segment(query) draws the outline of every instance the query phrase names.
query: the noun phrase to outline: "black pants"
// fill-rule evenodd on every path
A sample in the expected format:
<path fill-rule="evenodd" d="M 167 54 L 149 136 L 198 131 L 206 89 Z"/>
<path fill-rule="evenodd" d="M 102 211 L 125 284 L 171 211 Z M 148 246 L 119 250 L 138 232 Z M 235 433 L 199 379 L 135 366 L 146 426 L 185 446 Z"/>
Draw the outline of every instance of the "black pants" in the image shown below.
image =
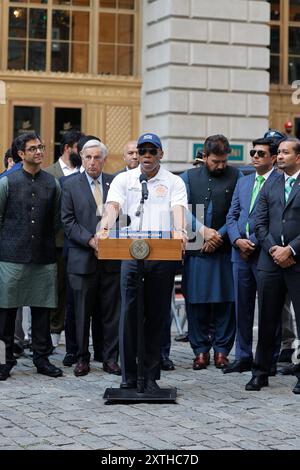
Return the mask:
<path fill-rule="evenodd" d="M 162 332 L 168 316 L 170 315 L 171 301 L 175 272 L 177 266 L 177 262 L 163 261 L 144 261 L 144 268 L 144 374 L 145 378 L 160 379 L 160 353 L 162 341 Z M 136 380 L 137 376 L 137 261 L 123 261 L 121 269 L 121 315 L 119 335 L 120 339 L 120 350 L 122 374 L 123 381 Z"/>
<path fill-rule="evenodd" d="M 76 323 L 76 330 L 77 354 L 78 360 L 89 362 L 90 358 L 89 347 L 89 340 L 90 320 L 91 314 L 95 329 L 97 321 L 102 325 L 98 327 L 102 332 L 101 336 L 102 346 L 102 356 L 104 362 L 117 361 L 118 355 L 118 330 L 120 311 L 120 276 L 119 272 L 110 272 L 104 269 L 103 262 L 99 261 L 95 272 L 91 274 L 81 275 L 73 274 L 69 274 L 69 279 L 70 285 L 73 291 Z"/>
<path fill-rule="evenodd" d="M 270 370 L 276 339 L 276 332 L 281 323 L 282 311 L 285 301 L 287 292 L 291 298 L 295 313 L 298 338 L 300 338 L 300 273 L 288 268 L 286 269 L 279 269 L 273 272 L 258 271 L 258 293 L 259 313 L 258 338 L 253 375 L 258 376 L 267 375 Z"/>
<path fill-rule="evenodd" d="M 52 345 L 50 333 L 50 309 L 41 307 L 31 307 L 32 323 L 32 338 L 33 360 L 34 364 L 38 366 L 40 364 L 51 354 L 52 349 Z M 17 312 L 17 308 L 12 308 L 8 309 L 0 308 L 0 339 L 5 343 L 6 349 L 6 362 L 9 366 L 13 366 L 16 362 L 13 353 L 13 349 L 15 325 L 15 321 Z"/>

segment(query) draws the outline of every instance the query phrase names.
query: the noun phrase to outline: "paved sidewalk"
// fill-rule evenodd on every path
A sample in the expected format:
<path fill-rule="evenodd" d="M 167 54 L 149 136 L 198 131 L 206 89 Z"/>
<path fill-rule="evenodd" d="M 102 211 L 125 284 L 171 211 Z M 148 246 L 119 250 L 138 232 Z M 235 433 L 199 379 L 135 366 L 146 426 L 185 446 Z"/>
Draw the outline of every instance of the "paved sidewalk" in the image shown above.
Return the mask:
<path fill-rule="evenodd" d="M 162 373 L 161 385 L 178 387 L 178 404 L 158 404 L 106 405 L 101 397 L 108 386 L 118 387 L 121 378 L 104 373 L 99 363 L 91 362 L 91 372 L 87 377 L 77 378 L 73 375 L 73 368 L 64 367 L 64 377 L 53 379 L 37 374 L 30 358 L 21 358 L 7 382 L 0 382 L 0 449 L 45 449 L 104 449 L 108 450 L 141 449 L 176 449 L 180 450 L 223 449 L 300 449 L 300 397 L 290 392 L 297 379 L 293 377 L 278 376 L 270 378 L 270 386 L 258 392 L 245 392 L 244 387 L 251 373 L 225 375 L 211 364 L 205 371 L 192 371 L 193 354 L 188 343 L 172 343 L 172 357 L 177 366 L 175 371 Z M 59 367 L 65 352 L 62 346 L 51 358 Z"/>

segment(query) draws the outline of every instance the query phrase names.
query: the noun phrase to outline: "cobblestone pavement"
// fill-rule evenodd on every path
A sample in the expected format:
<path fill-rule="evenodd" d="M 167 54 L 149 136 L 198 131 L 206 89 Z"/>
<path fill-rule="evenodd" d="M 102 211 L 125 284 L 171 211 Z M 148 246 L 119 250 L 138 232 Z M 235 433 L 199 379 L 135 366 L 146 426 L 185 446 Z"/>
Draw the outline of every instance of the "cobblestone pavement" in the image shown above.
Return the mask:
<path fill-rule="evenodd" d="M 73 368 L 64 367 L 64 377 L 53 379 L 37 374 L 30 357 L 20 358 L 9 380 L 0 383 L 1 396 L 0 413 L 0 449 L 45 449 L 104 449 L 108 450 L 141 449 L 175 449 L 179 450 L 224 449 L 285 449 L 292 450 L 300 448 L 300 416 L 299 411 L 300 397 L 290 392 L 297 379 L 293 377 L 276 375 L 270 379 L 270 386 L 258 392 L 245 392 L 244 387 L 251 373 L 225 375 L 213 365 L 202 371 L 192 371 L 193 355 L 188 343 L 172 343 L 172 357 L 177 366 L 175 371 L 162 373 L 161 386 L 178 387 L 177 404 L 158 404 L 106 405 L 101 397 L 107 387 L 119 387 L 120 378 L 103 372 L 100 363 L 91 362 L 91 374 L 77 379 L 73 374 Z M 60 367 L 65 350 L 62 345 L 52 357 L 52 361 Z"/>

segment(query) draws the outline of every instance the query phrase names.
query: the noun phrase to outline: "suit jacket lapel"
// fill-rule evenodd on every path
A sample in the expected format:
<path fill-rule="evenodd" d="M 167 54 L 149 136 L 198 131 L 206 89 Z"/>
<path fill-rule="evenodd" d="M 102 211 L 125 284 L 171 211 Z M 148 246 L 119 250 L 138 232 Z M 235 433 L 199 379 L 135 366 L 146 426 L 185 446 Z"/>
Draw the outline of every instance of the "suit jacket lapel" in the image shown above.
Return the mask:
<path fill-rule="evenodd" d="M 88 205 L 92 207 L 94 207 L 95 213 L 96 211 L 96 202 L 94 197 L 92 193 L 90 185 L 86 175 L 84 171 L 82 174 L 81 172 L 80 183 L 82 186 L 82 194 L 86 194 L 87 195 Z"/>
<path fill-rule="evenodd" d="M 250 212 L 250 208 L 252 196 L 252 192 L 255 184 L 256 173 L 254 173 L 251 178 L 250 177 L 248 182 L 247 197 L 247 206 L 249 216 L 250 214 L 253 210 L 255 206 L 255 203 L 254 205 Z"/>
<path fill-rule="evenodd" d="M 283 174 L 279 179 L 278 182 L 278 189 L 275 190 L 279 192 L 280 201 L 283 207 L 285 207 L 285 179 Z"/>
<path fill-rule="evenodd" d="M 291 203 L 295 196 L 298 192 L 300 189 L 300 176 L 299 174 L 295 182 L 294 183 L 291 191 L 287 202 L 286 203 L 286 207 Z"/>

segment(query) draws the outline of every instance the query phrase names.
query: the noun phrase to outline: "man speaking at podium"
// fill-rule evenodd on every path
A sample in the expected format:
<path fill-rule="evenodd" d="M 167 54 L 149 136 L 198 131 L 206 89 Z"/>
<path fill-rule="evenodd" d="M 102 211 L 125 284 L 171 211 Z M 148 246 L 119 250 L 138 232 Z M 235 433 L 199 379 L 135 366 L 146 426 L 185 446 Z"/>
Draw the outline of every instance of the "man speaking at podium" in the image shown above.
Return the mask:
<path fill-rule="evenodd" d="M 140 165 L 135 169 L 117 175 L 111 184 L 107 197 L 106 209 L 101 221 L 100 238 L 106 238 L 120 211 L 129 215 L 131 222 L 128 230 L 150 234 L 154 232 L 168 233 L 172 230 L 175 238 L 180 238 L 185 243 L 186 236 L 185 225 L 185 209 L 187 209 L 187 196 L 185 186 L 181 179 L 165 169 L 160 164 L 164 154 L 160 139 L 156 134 L 146 133 L 139 137 L 137 144 Z M 160 377 L 160 358 L 161 336 L 162 330 L 171 307 L 171 299 L 176 265 L 175 261 L 144 261 L 144 366 L 145 390 L 150 393 L 160 388 L 156 382 Z M 120 351 L 122 374 L 122 388 L 137 388 L 137 260 L 122 261 L 121 276 L 121 316 L 119 333 L 120 341 Z"/>

